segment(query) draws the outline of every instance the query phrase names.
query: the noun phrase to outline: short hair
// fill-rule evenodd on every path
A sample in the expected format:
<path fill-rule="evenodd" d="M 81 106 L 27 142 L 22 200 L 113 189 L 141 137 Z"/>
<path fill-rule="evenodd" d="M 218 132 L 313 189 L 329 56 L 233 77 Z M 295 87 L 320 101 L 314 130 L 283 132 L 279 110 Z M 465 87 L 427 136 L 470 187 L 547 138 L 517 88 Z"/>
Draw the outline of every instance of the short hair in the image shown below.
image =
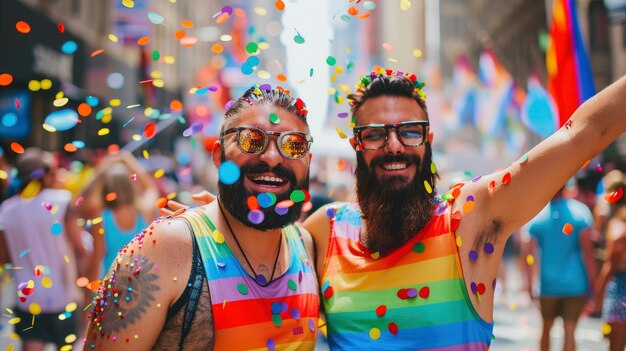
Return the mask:
<path fill-rule="evenodd" d="M 413 98 L 425 112 L 428 118 L 428 113 L 423 92 L 417 85 L 423 86 L 425 83 L 417 81 L 416 76 L 405 73 L 388 70 L 383 73 L 372 72 L 371 74 L 362 77 L 357 87 L 361 86 L 356 92 L 348 95 L 351 105 L 351 112 L 353 117 L 353 121 L 356 123 L 358 109 L 369 99 L 381 96 L 395 96 Z"/>
<path fill-rule="evenodd" d="M 241 111 L 252 106 L 258 106 L 266 104 L 279 107 L 293 113 L 301 119 L 305 124 L 308 133 L 308 124 L 306 118 L 308 113 L 304 101 L 299 98 L 295 98 L 290 95 L 284 90 L 280 88 L 273 88 L 268 84 L 257 84 L 248 89 L 242 96 L 231 104 L 227 106 L 227 110 L 225 114 L 221 129 L 220 134 L 231 127 L 239 115 Z"/>

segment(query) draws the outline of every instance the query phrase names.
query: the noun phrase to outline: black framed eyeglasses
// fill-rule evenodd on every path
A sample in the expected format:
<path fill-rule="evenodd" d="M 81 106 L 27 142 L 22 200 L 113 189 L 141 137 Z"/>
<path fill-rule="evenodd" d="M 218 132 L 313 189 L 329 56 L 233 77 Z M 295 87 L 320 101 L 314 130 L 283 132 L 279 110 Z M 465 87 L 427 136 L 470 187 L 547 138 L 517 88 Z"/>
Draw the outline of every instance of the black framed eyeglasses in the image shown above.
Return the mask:
<path fill-rule="evenodd" d="M 414 147 L 421 146 L 427 138 L 427 128 L 429 125 L 429 121 L 409 121 L 392 124 L 372 124 L 354 127 L 353 132 L 359 145 L 365 150 L 377 150 L 383 148 L 387 142 L 390 129 L 394 129 L 399 140 L 402 145 Z"/>
<path fill-rule="evenodd" d="M 291 159 L 300 159 L 308 153 L 313 139 L 307 137 L 306 133 L 291 131 L 281 132 L 271 131 L 267 131 L 251 126 L 239 126 L 241 127 L 231 128 L 222 132 L 220 136 L 222 140 L 224 136 L 237 132 L 237 143 L 241 151 L 247 154 L 260 154 L 265 151 L 269 143 L 269 136 L 277 136 L 276 143 L 278 150 L 282 156 Z"/>

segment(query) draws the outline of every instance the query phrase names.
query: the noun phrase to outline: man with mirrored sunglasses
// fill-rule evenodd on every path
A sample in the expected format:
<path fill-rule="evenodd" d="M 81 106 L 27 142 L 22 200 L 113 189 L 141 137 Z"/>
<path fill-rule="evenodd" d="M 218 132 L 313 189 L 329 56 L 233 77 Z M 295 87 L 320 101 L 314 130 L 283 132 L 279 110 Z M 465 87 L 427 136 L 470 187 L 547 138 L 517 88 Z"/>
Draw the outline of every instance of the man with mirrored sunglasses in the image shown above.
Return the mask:
<path fill-rule="evenodd" d="M 120 252 L 94 300 L 89 332 L 84 349 L 116 350 L 120 348 L 138 350 L 227 350 L 274 349 L 313 350 L 315 346 L 319 312 L 318 286 L 314 270 L 314 260 L 308 258 L 313 243 L 309 233 L 295 223 L 300 214 L 303 203 L 290 200 L 294 195 L 303 196 L 308 188 L 311 138 L 306 120 L 307 111 L 302 100 L 293 98 L 281 89 L 273 89 L 268 85 L 257 85 L 248 90 L 228 108 L 222 124 L 220 136 L 212 151 L 213 161 L 219 169 L 219 191 L 217 200 L 205 206 L 185 209 L 156 221 L 138 235 Z"/>

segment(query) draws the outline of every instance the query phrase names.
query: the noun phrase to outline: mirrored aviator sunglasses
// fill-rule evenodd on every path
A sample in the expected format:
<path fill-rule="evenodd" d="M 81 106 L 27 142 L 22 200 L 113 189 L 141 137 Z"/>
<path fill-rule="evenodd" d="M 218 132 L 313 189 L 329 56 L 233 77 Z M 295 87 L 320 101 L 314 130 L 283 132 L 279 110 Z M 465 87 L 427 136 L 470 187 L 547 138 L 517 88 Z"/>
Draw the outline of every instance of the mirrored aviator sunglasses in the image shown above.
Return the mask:
<path fill-rule="evenodd" d="M 226 135 L 237 132 L 237 142 L 240 149 L 247 154 L 260 154 L 265 151 L 269 143 L 269 136 L 276 136 L 277 147 L 281 155 L 289 159 L 300 159 L 305 156 L 308 152 L 313 139 L 307 139 L 307 135 L 301 132 L 289 131 L 284 132 L 266 131 L 255 127 L 244 126 L 228 129 L 221 134 L 222 139 Z"/>

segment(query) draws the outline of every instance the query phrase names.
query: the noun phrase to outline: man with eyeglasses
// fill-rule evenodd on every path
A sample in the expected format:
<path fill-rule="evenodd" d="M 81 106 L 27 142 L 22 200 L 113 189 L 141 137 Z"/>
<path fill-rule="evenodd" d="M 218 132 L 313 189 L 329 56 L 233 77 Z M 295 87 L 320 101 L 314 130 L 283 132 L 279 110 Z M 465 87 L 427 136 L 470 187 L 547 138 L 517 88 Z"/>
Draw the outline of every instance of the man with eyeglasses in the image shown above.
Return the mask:
<path fill-rule="evenodd" d="M 388 70 L 378 70 L 362 78 L 355 93 L 349 96 L 354 127 L 351 142 L 357 157 L 356 179 L 358 203 L 336 203 L 321 208 L 303 223 L 313 236 L 317 252 L 317 269 L 328 330 L 329 346 L 334 350 L 487 350 L 492 339 L 495 282 L 504 246 L 508 236 L 539 212 L 558 190 L 582 165 L 623 133 L 626 128 L 626 78 L 621 79 L 582 105 L 562 128 L 507 168 L 492 174 L 477 177 L 464 184 L 457 184 L 439 199 L 433 190 L 437 172 L 432 160 L 431 137 L 422 83 L 414 75 Z"/>
<path fill-rule="evenodd" d="M 313 263 L 307 251 L 313 251 L 310 233 L 294 223 L 299 217 L 308 189 L 311 138 L 306 120 L 307 111 L 302 100 L 293 98 L 281 89 L 273 89 L 267 84 L 252 87 L 227 110 L 221 129 L 220 137 L 212 150 L 213 160 L 219 171 L 219 191 L 217 200 L 206 206 L 179 210 L 171 216 L 156 221 L 136 237 L 120 252 L 94 300 L 89 331 L 84 349 L 183 350 L 217 350 L 284 349 L 311 350 L 315 347 L 319 310 L 318 288 Z"/>

